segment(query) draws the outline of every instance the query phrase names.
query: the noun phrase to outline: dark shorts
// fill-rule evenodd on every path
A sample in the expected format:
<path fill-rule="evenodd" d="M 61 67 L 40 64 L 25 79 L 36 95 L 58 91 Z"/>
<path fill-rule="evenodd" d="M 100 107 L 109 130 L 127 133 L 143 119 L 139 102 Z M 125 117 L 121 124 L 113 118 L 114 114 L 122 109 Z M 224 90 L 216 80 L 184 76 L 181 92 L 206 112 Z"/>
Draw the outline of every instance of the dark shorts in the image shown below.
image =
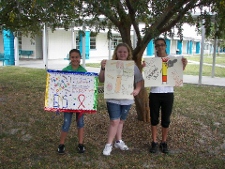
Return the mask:
<path fill-rule="evenodd" d="M 172 93 L 150 93 L 149 97 L 150 113 L 151 121 L 151 125 L 154 126 L 158 125 L 159 123 L 160 109 L 161 111 L 161 126 L 165 128 L 168 128 L 170 123 L 170 118 L 172 111 L 174 99 L 174 94 Z"/>

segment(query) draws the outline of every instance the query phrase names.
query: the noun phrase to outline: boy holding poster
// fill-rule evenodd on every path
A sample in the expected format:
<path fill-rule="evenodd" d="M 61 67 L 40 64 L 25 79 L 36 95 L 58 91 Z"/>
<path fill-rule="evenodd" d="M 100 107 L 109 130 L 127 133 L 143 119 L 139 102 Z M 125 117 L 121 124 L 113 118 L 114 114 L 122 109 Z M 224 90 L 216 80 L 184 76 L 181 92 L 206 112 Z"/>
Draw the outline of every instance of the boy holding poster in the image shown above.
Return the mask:
<path fill-rule="evenodd" d="M 87 70 L 83 67 L 80 64 L 81 55 L 79 50 L 75 49 L 72 49 L 69 53 L 70 64 L 62 70 L 64 71 L 83 72 L 87 72 Z M 67 135 L 71 124 L 73 113 L 71 112 L 64 112 L 64 122 L 62 126 L 62 129 L 60 137 L 60 142 L 57 150 L 58 152 L 58 154 L 64 154 L 65 152 L 65 144 L 64 146 L 65 140 Z M 84 114 L 82 113 L 75 113 L 76 115 L 76 119 L 78 131 L 78 140 L 79 142 L 78 147 L 78 151 L 79 153 L 83 153 L 85 152 L 85 148 L 83 144 L 84 130 Z"/>
<path fill-rule="evenodd" d="M 134 68 L 132 73 L 132 77 L 134 72 L 134 78 L 135 88 L 133 91 L 133 82 L 131 82 L 132 88 L 131 93 L 129 93 L 129 99 L 121 99 L 117 98 L 111 99 L 113 98 L 106 99 L 107 106 L 108 112 L 110 118 L 110 122 L 108 130 L 108 136 L 107 143 L 104 148 L 103 153 L 103 155 L 110 155 L 113 146 L 112 145 L 114 138 L 116 139 L 114 145 L 115 148 L 119 148 L 122 150 L 127 150 L 129 149 L 127 145 L 123 142 L 122 137 L 122 133 L 124 121 L 125 121 L 131 106 L 134 103 L 133 96 L 137 96 L 143 86 L 143 79 L 142 74 L 138 68 L 134 63 Z M 126 44 L 124 43 L 120 43 L 122 44 L 118 44 L 114 51 L 113 58 L 112 60 L 117 60 L 120 62 L 117 62 L 116 67 L 117 71 L 124 69 L 123 64 L 124 63 L 119 61 L 132 61 L 132 55 L 130 47 Z M 121 90 L 122 76 L 123 73 L 118 73 L 116 77 L 115 78 L 116 80 L 116 84 L 114 90 L 110 90 L 114 93 L 118 93 Z M 105 72 L 106 60 L 102 60 L 101 65 L 101 69 L 99 75 L 99 81 L 101 82 L 105 82 L 106 77 Z M 108 87 L 111 89 L 110 85 Z M 131 99 L 130 95 L 132 95 Z M 125 69 L 124 72 L 126 71 Z"/>
<path fill-rule="evenodd" d="M 170 123 L 170 117 L 172 112 L 174 97 L 174 87 L 172 86 L 157 86 L 155 87 L 151 87 L 149 97 L 150 112 L 151 122 L 151 129 L 152 139 L 150 151 L 152 153 L 156 153 L 158 149 L 158 147 L 161 149 L 162 153 L 168 153 L 167 141 L 167 137 Z M 167 55 L 166 50 L 166 43 L 165 39 L 161 38 L 159 38 L 155 40 L 155 45 L 156 57 L 160 57 L 162 60 L 162 81 L 163 83 L 167 83 L 167 69 L 169 65 L 168 61 L 170 56 Z M 162 139 L 160 144 L 158 146 L 157 137 L 157 126 L 159 122 L 159 117 L 160 107 L 161 109 L 161 117 L 162 135 Z M 183 70 L 184 70 L 187 64 L 187 60 L 186 58 L 182 58 Z"/>

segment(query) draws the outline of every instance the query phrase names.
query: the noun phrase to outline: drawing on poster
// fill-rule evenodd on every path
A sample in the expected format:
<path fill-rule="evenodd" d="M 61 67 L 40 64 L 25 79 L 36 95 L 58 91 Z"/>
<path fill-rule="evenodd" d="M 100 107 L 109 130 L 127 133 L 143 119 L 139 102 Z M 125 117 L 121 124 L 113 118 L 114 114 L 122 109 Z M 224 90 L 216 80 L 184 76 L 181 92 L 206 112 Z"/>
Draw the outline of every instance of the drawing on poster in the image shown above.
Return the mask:
<path fill-rule="evenodd" d="M 143 70 L 144 77 L 145 81 L 145 87 L 158 86 L 183 86 L 183 70 L 182 57 L 154 57 L 150 58 L 145 58 L 144 60 L 146 65 Z"/>
<path fill-rule="evenodd" d="M 97 111 L 97 107 L 98 85 L 98 74 L 89 72 L 82 73 L 76 72 L 70 72 L 51 70 L 47 70 L 46 88 L 45 99 L 45 111 L 51 111 L 56 112 L 54 111 L 65 112 L 70 112 L 79 113 L 77 112 L 86 113 L 93 113 Z"/>
<path fill-rule="evenodd" d="M 106 63 L 105 75 L 104 90 L 104 98 L 107 99 L 133 99 L 133 96 L 130 94 L 133 92 L 134 72 L 134 61 L 130 61 L 112 60 L 108 60 Z"/>

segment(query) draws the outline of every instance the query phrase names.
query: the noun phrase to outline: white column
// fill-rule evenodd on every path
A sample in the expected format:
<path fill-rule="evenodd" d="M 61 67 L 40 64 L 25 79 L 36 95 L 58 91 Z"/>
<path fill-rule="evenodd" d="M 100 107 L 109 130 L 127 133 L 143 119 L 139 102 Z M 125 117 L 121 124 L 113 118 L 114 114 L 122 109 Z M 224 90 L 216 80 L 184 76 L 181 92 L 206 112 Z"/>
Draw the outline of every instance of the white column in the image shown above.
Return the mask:
<path fill-rule="evenodd" d="M 19 55 L 18 42 L 18 36 L 17 38 L 18 35 L 14 37 L 14 54 L 15 62 L 15 66 L 19 66 Z"/>
<path fill-rule="evenodd" d="M 47 38 L 47 33 L 46 24 L 44 24 L 43 31 L 43 41 L 42 39 L 43 43 L 43 60 L 45 68 L 46 69 L 48 69 L 48 63 L 47 48 L 47 42 L 46 38 L 47 40 L 46 36 Z"/>
<path fill-rule="evenodd" d="M 85 34 L 85 30 L 84 32 L 84 36 L 82 36 L 82 59 L 83 63 L 82 61 L 82 66 L 85 67 L 85 59 L 86 61 L 85 54 L 85 49 L 86 43 L 85 36 L 86 38 Z"/>
<path fill-rule="evenodd" d="M 75 39 L 74 36 L 74 28 L 71 28 L 72 38 L 72 49 L 76 48 L 75 47 L 74 40 Z"/>
<path fill-rule="evenodd" d="M 110 60 L 112 58 L 111 51 L 111 40 L 110 38 L 108 42 L 109 50 L 109 54 L 108 59 Z"/>
<path fill-rule="evenodd" d="M 77 33 L 74 29 L 74 44 L 73 49 L 74 49 L 78 48 L 75 46 L 77 45 L 76 42 Z"/>

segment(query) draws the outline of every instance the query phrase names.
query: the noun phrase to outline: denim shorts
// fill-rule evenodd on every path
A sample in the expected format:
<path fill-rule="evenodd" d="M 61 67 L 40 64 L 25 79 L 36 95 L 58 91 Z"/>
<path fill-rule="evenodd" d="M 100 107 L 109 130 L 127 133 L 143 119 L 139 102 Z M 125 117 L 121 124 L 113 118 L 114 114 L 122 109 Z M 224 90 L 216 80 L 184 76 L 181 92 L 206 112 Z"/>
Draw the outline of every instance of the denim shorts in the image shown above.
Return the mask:
<path fill-rule="evenodd" d="M 73 114 L 77 114 L 76 115 L 77 128 L 81 128 L 84 127 L 84 114 L 82 114 L 79 118 L 78 120 L 78 115 L 79 117 L 80 113 L 64 113 L 64 122 L 62 127 L 62 131 L 67 132 L 68 132 L 71 124 Z"/>
<path fill-rule="evenodd" d="M 131 105 L 121 105 L 113 103 L 107 102 L 107 107 L 110 119 L 111 120 L 121 119 L 122 120 L 126 120 L 128 113 L 130 109 Z"/>

